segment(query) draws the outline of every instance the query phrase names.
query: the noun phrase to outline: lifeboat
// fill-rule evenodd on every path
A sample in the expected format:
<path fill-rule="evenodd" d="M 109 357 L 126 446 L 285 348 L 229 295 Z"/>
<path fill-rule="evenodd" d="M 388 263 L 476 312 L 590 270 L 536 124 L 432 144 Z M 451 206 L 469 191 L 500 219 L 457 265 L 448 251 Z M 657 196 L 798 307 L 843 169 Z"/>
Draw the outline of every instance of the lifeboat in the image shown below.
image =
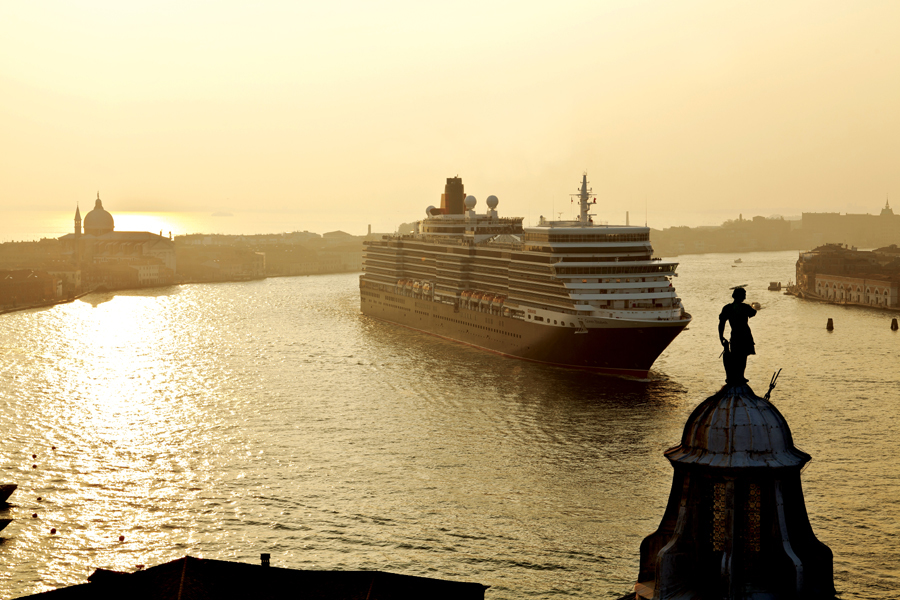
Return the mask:
<path fill-rule="evenodd" d="M 413 284 L 413 287 L 414 291 L 419 291 L 421 287 L 421 283 L 419 281 L 415 281 Z"/>
<path fill-rule="evenodd" d="M 412 289 L 413 285 L 413 281 L 411 280 L 405 280 L 405 285 L 406 289 Z"/>
<path fill-rule="evenodd" d="M 423 287 L 422 285 L 422 290 L 424 294 L 428 295 L 431 291 L 431 287 L 430 283 L 424 283 Z"/>
<path fill-rule="evenodd" d="M 502 306 L 505 300 L 505 297 L 501 295 L 498 295 L 493 297 L 492 303 L 494 307 L 497 307 Z"/>

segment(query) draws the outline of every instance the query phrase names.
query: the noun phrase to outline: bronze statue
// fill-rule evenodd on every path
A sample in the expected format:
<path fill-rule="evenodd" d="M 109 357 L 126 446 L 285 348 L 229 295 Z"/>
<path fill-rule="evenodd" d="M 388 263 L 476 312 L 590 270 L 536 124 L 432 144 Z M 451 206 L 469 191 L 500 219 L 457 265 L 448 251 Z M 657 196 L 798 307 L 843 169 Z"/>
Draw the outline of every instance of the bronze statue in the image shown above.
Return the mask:
<path fill-rule="evenodd" d="M 743 302 L 747 295 L 743 285 L 733 288 L 733 302 L 724 306 L 719 316 L 719 324 L 718 329 L 720 340 L 724 348 L 723 355 L 723 361 L 726 373 L 726 382 L 732 384 L 742 384 L 748 381 L 744 376 L 748 355 L 755 354 L 755 345 L 748 322 L 749 318 L 754 317 L 758 311 Z M 724 337 L 725 321 L 729 323 L 731 330 L 730 344 Z"/>

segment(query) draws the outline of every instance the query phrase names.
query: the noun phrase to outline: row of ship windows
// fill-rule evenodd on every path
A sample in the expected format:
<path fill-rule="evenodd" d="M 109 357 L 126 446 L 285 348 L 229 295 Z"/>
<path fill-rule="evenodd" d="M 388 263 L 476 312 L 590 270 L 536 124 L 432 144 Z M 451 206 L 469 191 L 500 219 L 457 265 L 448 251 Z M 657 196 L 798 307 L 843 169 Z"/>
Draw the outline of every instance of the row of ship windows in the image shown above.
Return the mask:
<path fill-rule="evenodd" d="M 669 273 L 673 270 L 667 265 L 650 265 L 652 266 L 592 267 L 556 267 L 556 275 L 605 275 L 641 273 Z M 458 277 L 455 273 L 461 273 L 465 270 L 451 271 L 444 269 L 411 268 L 407 266 L 403 269 L 383 267 L 371 264 L 363 266 L 363 271 L 377 273 L 382 273 L 399 277 L 407 270 L 407 275 L 414 275 L 419 274 L 425 278 L 432 276 L 441 278 Z M 510 277 L 514 279 L 525 279 L 537 281 L 553 281 L 558 279 L 551 275 L 530 275 L 523 272 L 517 272 L 520 267 L 516 265 L 516 270 L 505 273 L 491 273 L 484 269 L 472 269 L 467 271 L 472 274 L 499 277 Z M 527 269 L 533 273 L 548 272 L 543 269 Z"/>
<path fill-rule="evenodd" d="M 433 262 L 437 260 L 446 261 L 461 261 L 474 259 L 480 259 L 492 261 L 508 261 L 513 257 L 511 252 L 488 252 L 484 251 L 473 254 L 468 252 L 464 254 L 445 252 L 441 250 L 437 251 L 433 248 L 412 248 L 406 247 L 402 249 L 396 248 L 366 248 L 366 257 L 379 258 L 386 260 L 395 260 L 399 257 L 419 260 L 423 259 Z"/>
<path fill-rule="evenodd" d="M 609 262 L 613 261 L 640 260 L 648 260 L 650 256 L 648 248 L 644 247 L 630 247 L 616 248 L 608 251 L 600 252 L 594 247 L 561 247 L 548 246 L 526 245 L 524 249 L 529 252 L 549 254 L 553 256 L 562 256 L 564 259 L 571 256 L 585 255 L 592 257 L 597 261 L 604 261 Z"/>
<path fill-rule="evenodd" d="M 530 268 L 517 265 L 513 268 L 505 269 L 485 267 L 473 267 L 466 269 L 459 267 L 455 269 L 441 268 L 430 268 L 426 265 L 405 265 L 368 263 L 363 266 L 363 271 L 398 274 L 402 271 L 435 275 L 444 273 L 453 276 L 457 273 L 483 274 L 488 276 L 503 277 L 511 276 L 520 277 L 528 277 L 523 273 L 540 273 L 543 280 L 552 280 L 548 267 L 538 268 Z"/>
<path fill-rule="evenodd" d="M 453 255 L 423 256 L 404 254 L 387 254 L 378 253 L 368 250 L 364 253 L 363 262 L 374 261 L 378 260 L 392 264 L 409 259 L 409 262 L 420 262 L 432 265 L 438 262 L 442 265 L 462 266 L 470 264 L 474 260 L 481 260 L 496 261 L 506 264 L 513 260 L 513 255 L 497 258 L 492 258 L 488 256 L 476 255 Z M 517 263 L 525 262 L 530 263 L 544 263 L 557 262 L 566 258 L 554 258 L 548 255 L 516 255 L 514 258 Z"/>
<path fill-rule="evenodd" d="M 403 310 L 408 312 L 412 310 L 411 309 L 407 307 L 401 306 L 395 304 L 391 304 L 379 303 L 385 306 L 395 309 Z M 369 300 L 369 302 L 376 302 L 373 300 Z"/>
<path fill-rule="evenodd" d="M 523 237 L 524 241 L 547 242 L 620 242 L 649 241 L 649 233 L 635 234 L 591 234 L 591 235 L 531 233 L 525 233 Z"/>
<path fill-rule="evenodd" d="M 663 259 L 652 257 L 652 251 L 648 251 L 638 256 L 621 257 L 613 256 L 599 256 L 593 255 L 577 256 L 570 254 L 561 255 L 557 254 L 552 260 L 553 264 L 562 262 L 566 263 L 575 262 L 605 262 L 603 263 L 613 262 L 652 261 L 659 262 Z M 598 260 L 599 257 L 603 260 Z"/>
<path fill-rule="evenodd" d="M 596 267 L 556 267 L 556 273 L 560 275 L 573 274 L 611 274 L 634 273 L 666 273 L 674 270 L 668 265 L 652 265 L 650 266 Z"/>
<path fill-rule="evenodd" d="M 552 307 L 554 311 L 570 314 L 578 314 L 574 310 L 574 304 L 570 298 L 562 299 L 553 299 L 543 296 L 515 291 L 511 290 L 509 297 L 511 300 L 524 301 L 529 305 L 534 305 L 540 308 L 548 308 Z"/>
<path fill-rule="evenodd" d="M 532 293 L 524 291 L 514 287 L 510 287 L 509 292 L 517 297 L 535 299 L 544 301 L 553 299 L 571 302 L 571 298 L 568 292 L 561 289 L 557 292 L 555 292 L 548 290 L 541 293 Z"/>
<path fill-rule="evenodd" d="M 375 298 L 381 298 L 381 295 L 373 292 L 371 292 L 364 290 L 360 290 L 360 294 L 365 296 L 369 296 Z"/>
<path fill-rule="evenodd" d="M 545 321 L 544 317 L 540 316 L 536 316 L 532 317 L 532 315 L 528 315 L 528 319 L 532 319 L 536 321 L 541 322 Z M 577 325 L 573 322 L 569 322 L 568 326 L 574 327 Z M 552 324 L 556 325 L 558 321 L 554 319 Z M 561 324 L 564 326 L 568 325 L 564 320 Z M 550 320 L 548 317 L 546 320 L 549 325 Z"/>
<path fill-rule="evenodd" d="M 433 315 L 437 318 L 443 320 L 484 330 L 517 338 L 521 338 L 521 335 L 506 331 L 475 324 L 467 321 L 437 315 Z"/>
<path fill-rule="evenodd" d="M 433 247 L 413 248 L 407 245 L 403 246 L 380 247 L 367 244 L 364 250 L 365 257 L 383 256 L 390 260 L 400 256 L 407 256 L 420 258 L 424 255 L 429 260 L 439 259 L 443 261 L 452 260 L 457 261 L 470 260 L 474 258 L 484 258 L 490 260 L 510 260 L 514 257 L 512 252 L 500 252 L 483 250 L 475 252 L 468 248 L 446 247 L 438 250 Z M 542 256 L 516 255 L 515 259 L 536 262 L 548 262 L 549 258 Z"/>

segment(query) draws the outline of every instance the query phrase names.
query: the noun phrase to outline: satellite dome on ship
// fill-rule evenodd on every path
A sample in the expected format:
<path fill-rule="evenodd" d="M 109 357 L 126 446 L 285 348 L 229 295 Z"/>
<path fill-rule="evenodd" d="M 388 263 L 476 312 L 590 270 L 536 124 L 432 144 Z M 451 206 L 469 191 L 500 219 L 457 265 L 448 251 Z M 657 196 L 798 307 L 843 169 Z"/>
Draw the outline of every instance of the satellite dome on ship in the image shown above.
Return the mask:
<path fill-rule="evenodd" d="M 98 236 L 114 231 L 114 220 L 111 214 L 104 209 L 98 193 L 94 208 L 85 217 L 83 223 L 84 233 L 91 235 Z"/>

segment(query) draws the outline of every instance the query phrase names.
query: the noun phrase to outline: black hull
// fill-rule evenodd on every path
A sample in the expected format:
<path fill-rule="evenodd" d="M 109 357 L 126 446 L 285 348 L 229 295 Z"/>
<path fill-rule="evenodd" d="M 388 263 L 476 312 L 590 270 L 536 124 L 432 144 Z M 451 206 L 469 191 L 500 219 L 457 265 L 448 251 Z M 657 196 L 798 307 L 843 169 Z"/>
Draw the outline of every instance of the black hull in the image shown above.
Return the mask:
<path fill-rule="evenodd" d="M 361 296 L 361 309 L 363 314 L 510 357 L 567 367 L 644 378 L 656 359 L 684 328 L 688 322 L 650 322 L 637 324 L 633 321 L 580 331 L 575 327 L 554 326 L 462 308 L 456 309 L 453 305 L 367 289 Z"/>

